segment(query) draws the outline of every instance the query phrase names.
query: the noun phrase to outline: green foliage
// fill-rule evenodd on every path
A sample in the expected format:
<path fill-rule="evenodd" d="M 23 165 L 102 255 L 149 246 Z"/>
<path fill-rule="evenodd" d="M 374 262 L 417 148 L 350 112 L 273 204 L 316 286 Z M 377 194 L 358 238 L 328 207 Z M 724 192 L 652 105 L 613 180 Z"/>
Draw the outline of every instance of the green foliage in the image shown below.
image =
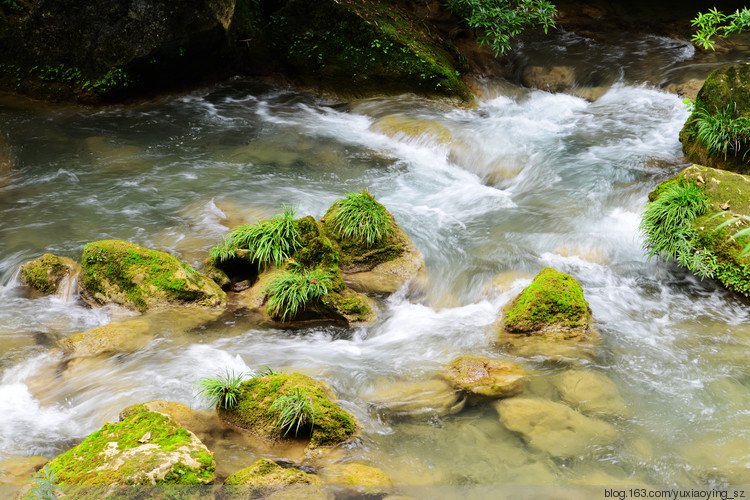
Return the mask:
<path fill-rule="evenodd" d="M 695 246 L 697 235 L 692 226 L 694 220 L 708 209 L 709 201 L 701 189 L 692 183 L 671 183 L 664 188 L 655 200 L 647 204 L 640 225 L 641 232 L 644 236 L 644 249 L 649 252 L 649 257 L 664 257 L 667 261 L 671 258 L 675 259 L 679 264 L 689 269 L 703 279 L 712 277 L 716 266 L 716 257 L 709 251 L 698 251 Z"/>
<path fill-rule="evenodd" d="M 387 212 L 384 206 L 377 202 L 367 190 L 363 189 L 360 193 L 347 193 L 345 198 L 338 201 L 338 208 L 334 217 L 334 230 L 343 238 L 358 240 L 368 248 L 375 245 L 390 235 L 393 231 Z"/>
<path fill-rule="evenodd" d="M 210 251 L 210 257 L 216 261 L 223 262 L 236 256 L 239 249 L 249 249 L 253 260 L 257 261 L 260 266 L 264 267 L 271 263 L 278 265 L 291 256 L 302 245 L 299 231 L 294 220 L 296 210 L 283 204 L 283 212 L 266 221 L 259 221 L 253 225 L 243 225 L 236 228 L 223 238 L 222 242 Z"/>
<path fill-rule="evenodd" d="M 717 226 L 714 230 L 716 231 L 724 228 L 730 225 L 740 225 L 738 224 L 750 225 L 750 216 L 742 215 L 736 215 Z M 732 237 L 735 240 L 742 237 L 750 236 L 750 227 L 747 227 L 736 232 Z M 750 254 L 750 243 L 747 243 L 740 254 L 740 257 Z"/>
<path fill-rule="evenodd" d="M 710 48 L 714 50 L 714 42 L 709 39 L 714 35 L 724 39 L 731 35 L 741 33 L 743 29 L 750 28 L 750 11 L 746 6 L 730 14 L 726 14 L 714 8 L 705 13 L 698 13 L 697 17 L 693 19 L 691 23 L 697 30 L 691 41 L 702 46 L 707 49 Z"/>
<path fill-rule="evenodd" d="M 333 283 L 331 275 L 326 271 L 319 269 L 312 270 L 304 269 L 300 271 L 286 272 L 270 282 L 266 288 L 266 292 L 269 296 L 267 310 L 270 316 L 281 320 L 292 319 L 312 302 L 326 296 L 331 288 Z"/>
<path fill-rule="evenodd" d="M 554 17 L 556 10 L 555 6 L 547 0 L 447 0 L 447 5 L 449 9 L 464 19 L 468 26 L 481 31 L 479 39 L 480 43 L 489 45 L 497 54 L 504 53 L 509 50 L 512 39 L 528 27 L 540 26 L 546 34 L 549 28 L 555 26 Z"/>
<path fill-rule="evenodd" d="M 45 467 L 45 468 L 34 473 L 33 475 L 27 482 L 35 484 L 30 492 L 31 498 L 39 500 L 53 500 L 57 498 L 56 493 L 59 489 L 59 485 L 55 484 L 59 481 L 54 469 L 50 467 L 49 462 Z"/>
<path fill-rule="evenodd" d="M 226 409 L 232 408 L 236 403 L 241 390 L 241 385 L 244 378 L 244 374 L 235 374 L 233 370 L 226 369 L 225 373 L 216 377 L 206 377 L 199 380 L 196 384 L 199 397 L 213 408 L 219 406 Z"/>
<path fill-rule="evenodd" d="M 725 160 L 729 152 L 736 156 L 744 149 L 746 150 L 743 156 L 743 160 L 750 151 L 750 118 L 743 116 L 733 117 L 737 105 L 729 104 L 726 109 L 713 113 L 709 113 L 701 106 L 695 109 L 693 116 L 693 123 L 695 127 L 697 137 L 706 147 L 711 154 L 723 154 Z"/>
<path fill-rule="evenodd" d="M 285 437 L 293 428 L 295 437 L 299 434 L 300 429 L 308 426 L 313 428 L 316 416 L 316 412 L 313 402 L 313 398 L 297 386 L 294 390 L 275 399 L 270 408 L 274 412 L 280 412 L 276 424 L 279 429 L 285 430 L 284 435 Z"/>

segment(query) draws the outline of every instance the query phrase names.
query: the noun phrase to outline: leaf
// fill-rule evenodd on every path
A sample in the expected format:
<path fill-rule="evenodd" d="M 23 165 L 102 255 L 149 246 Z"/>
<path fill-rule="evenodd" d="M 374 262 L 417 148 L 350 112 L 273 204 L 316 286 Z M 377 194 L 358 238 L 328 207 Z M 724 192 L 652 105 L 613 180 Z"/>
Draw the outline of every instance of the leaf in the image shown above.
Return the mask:
<path fill-rule="evenodd" d="M 150 431 L 148 432 L 146 432 L 139 440 L 140 443 L 144 443 L 148 442 L 151 438 L 151 434 Z"/>

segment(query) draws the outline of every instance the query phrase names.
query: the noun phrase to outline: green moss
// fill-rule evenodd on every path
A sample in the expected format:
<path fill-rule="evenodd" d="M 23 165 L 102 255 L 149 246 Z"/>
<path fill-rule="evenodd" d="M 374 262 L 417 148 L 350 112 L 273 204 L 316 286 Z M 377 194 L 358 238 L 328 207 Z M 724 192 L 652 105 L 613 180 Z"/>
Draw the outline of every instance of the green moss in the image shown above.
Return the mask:
<path fill-rule="evenodd" d="M 357 293 L 347 289 L 341 292 L 331 292 L 322 301 L 324 305 L 344 316 L 348 322 L 366 322 L 374 320 L 375 312 L 370 302 L 364 294 Z"/>
<path fill-rule="evenodd" d="M 54 459 L 50 465 L 60 478 L 60 484 L 72 485 L 123 484 L 178 484 L 182 485 L 207 484 L 213 480 L 215 465 L 212 455 L 203 447 L 195 445 L 200 443 L 192 433 L 180 427 L 168 416 L 156 412 L 142 411 L 132 408 L 125 419 L 115 424 L 106 424 L 102 429 L 91 434 L 79 445 Z M 175 452 L 198 462 L 199 467 L 191 467 L 181 459 L 172 464 L 162 477 L 149 477 Z M 108 456 L 116 457 L 111 462 Z M 130 454 L 125 450 L 133 450 Z"/>
<path fill-rule="evenodd" d="M 55 293 L 61 280 L 69 274 L 71 261 L 51 254 L 45 254 L 39 258 L 29 262 L 23 265 L 20 270 L 20 278 L 22 282 L 45 295 Z"/>
<path fill-rule="evenodd" d="M 224 486 L 238 486 L 242 485 L 249 486 L 276 485 L 311 484 L 320 484 L 320 480 L 317 476 L 309 474 L 297 469 L 291 468 L 285 468 L 268 459 L 260 459 L 252 465 L 234 473 L 228 477 L 224 482 Z"/>
<path fill-rule="evenodd" d="M 537 275 L 529 286 L 504 309 L 504 325 L 506 330 L 524 332 L 540 331 L 546 328 L 560 326 L 570 329 L 579 328 L 588 328 L 590 320 L 589 307 L 584 298 L 582 288 L 573 277 L 550 268 L 545 268 Z"/>
<path fill-rule="evenodd" d="M 316 417 L 309 436 L 310 440 L 309 447 L 313 448 L 321 446 L 333 445 L 349 440 L 358 427 L 353 416 L 334 403 L 334 397 L 327 386 L 307 376 L 295 373 L 269 375 L 244 382 L 237 404 L 231 409 L 219 408 L 219 414 L 223 419 L 240 427 L 251 431 L 267 439 L 278 440 L 284 439 L 284 432 L 278 425 L 278 412 L 271 409 L 273 402 L 280 396 L 290 394 L 296 387 L 312 397 Z"/>
<path fill-rule="evenodd" d="M 208 306 L 217 306 L 226 302 L 226 296 L 217 285 L 191 267 L 181 262 L 176 258 L 166 253 L 147 249 L 134 244 L 118 240 L 103 240 L 85 245 L 82 260 L 83 271 L 82 284 L 85 293 L 99 303 L 114 301 L 142 311 L 160 302 L 183 304 L 192 303 Z"/>

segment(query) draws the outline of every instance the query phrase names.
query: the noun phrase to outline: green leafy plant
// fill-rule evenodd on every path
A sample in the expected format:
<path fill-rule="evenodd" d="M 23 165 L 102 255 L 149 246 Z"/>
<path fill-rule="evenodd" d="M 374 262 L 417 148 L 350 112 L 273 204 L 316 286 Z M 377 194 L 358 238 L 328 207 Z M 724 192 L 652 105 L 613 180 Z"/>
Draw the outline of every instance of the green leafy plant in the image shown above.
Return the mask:
<path fill-rule="evenodd" d="M 291 392 L 278 397 L 272 404 L 270 409 L 275 412 L 280 412 L 276 424 L 280 429 L 285 430 L 284 437 L 293 429 L 296 437 L 301 429 L 308 426 L 313 428 L 316 416 L 316 411 L 314 406 L 312 397 L 297 387 Z"/>
<path fill-rule="evenodd" d="M 721 38 L 726 38 L 734 34 L 739 34 L 745 29 L 750 28 L 750 11 L 746 6 L 742 9 L 737 9 L 733 14 L 726 14 L 714 8 L 705 13 L 699 13 L 690 23 L 698 29 L 693 36 L 691 41 L 702 46 L 707 49 L 714 49 L 715 42 L 710 39 L 714 36 Z"/>
<path fill-rule="evenodd" d="M 510 47 L 511 40 L 528 28 L 534 26 L 540 26 L 546 34 L 549 29 L 555 25 L 554 18 L 556 11 L 555 6 L 547 0 L 447 0 L 446 4 L 451 11 L 463 18 L 469 27 L 481 31 L 479 38 L 480 43 L 488 45 L 498 54 L 507 52 Z"/>
<path fill-rule="evenodd" d="M 270 282 L 265 289 L 269 297 L 267 309 L 269 315 L 274 318 L 278 318 L 282 321 L 293 318 L 307 307 L 310 303 L 327 295 L 332 285 L 332 276 L 327 272 L 319 269 L 313 270 L 302 269 L 298 271 L 286 272 Z"/>
<path fill-rule="evenodd" d="M 347 193 L 344 199 L 338 201 L 338 208 L 334 217 L 333 224 L 334 230 L 342 237 L 357 240 L 369 247 L 373 246 L 390 235 L 393 231 L 387 212 L 384 206 L 377 202 L 367 190 L 363 189 L 360 193 Z"/>
<path fill-rule="evenodd" d="M 296 210 L 283 204 L 283 212 L 266 221 L 259 221 L 255 224 L 239 226 L 223 238 L 222 242 L 210 251 L 210 257 L 220 263 L 236 256 L 239 249 L 248 249 L 251 253 L 252 259 L 258 262 L 260 266 L 264 267 L 270 263 L 278 265 L 291 256 L 296 250 L 302 246 L 300 233 L 294 220 Z"/>
<path fill-rule="evenodd" d="M 727 154 L 732 153 L 736 156 L 744 149 L 743 159 L 747 157 L 748 152 L 750 152 L 750 118 L 742 116 L 734 117 L 733 108 L 737 109 L 735 104 L 729 104 L 726 109 L 713 113 L 709 113 L 701 106 L 695 109 L 693 116 L 693 124 L 696 130 L 697 137 L 706 147 L 711 154 L 722 154 L 726 160 Z"/>
<path fill-rule="evenodd" d="M 228 409 L 232 408 L 236 403 L 241 390 L 241 385 L 245 377 L 245 374 L 238 374 L 227 368 L 224 374 L 213 377 L 206 377 L 199 380 L 196 384 L 198 395 L 201 399 L 209 405 L 214 408 L 218 406 Z"/>
<path fill-rule="evenodd" d="M 40 500 L 53 500 L 57 498 L 57 492 L 61 488 L 56 484 L 59 480 L 55 473 L 54 469 L 48 463 L 44 468 L 34 473 L 33 476 L 26 481 L 35 485 L 30 492 L 32 498 Z"/>
<path fill-rule="evenodd" d="M 671 258 L 675 259 L 679 264 L 689 269 L 703 279 L 712 276 L 716 266 L 716 257 L 709 251 L 698 251 L 695 246 L 697 235 L 691 223 L 707 210 L 709 203 L 707 198 L 700 188 L 693 184 L 672 183 L 666 186 L 656 199 L 646 206 L 639 228 L 644 236 L 644 249 L 649 252 L 648 257 L 663 257 L 667 261 Z"/>

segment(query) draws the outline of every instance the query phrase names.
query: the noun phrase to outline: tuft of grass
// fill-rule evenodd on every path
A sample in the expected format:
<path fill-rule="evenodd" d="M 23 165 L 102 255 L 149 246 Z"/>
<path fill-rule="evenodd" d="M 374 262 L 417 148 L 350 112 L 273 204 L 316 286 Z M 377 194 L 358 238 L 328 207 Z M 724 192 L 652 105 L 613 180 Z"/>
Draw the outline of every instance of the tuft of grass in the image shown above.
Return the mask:
<path fill-rule="evenodd" d="M 726 160 L 727 154 L 732 153 L 736 156 L 744 149 L 746 150 L 743 156 L 743 161 L 750 151 L 750 118 L 744 117 L 733 117 L 732 104 L 729 104 L 726 109 L 713 114 L 700 107 L 695 110 L 694 117 L 697 138 L 703 143 L 711 154 L 723 155 Z"/>
<path fill-rule="evenodd" d="M 299 271 L 286 272 L 270 282 L 265 289 L 269 297 L 267 309 L 269 315 L 274 318 L 278 318 L 282 321 L 293 318 L 307 307 L 311 302 L 322 298 L 327 295 L 332 285 L 332 279 L 330 273 L 322 270 L 311 270 L 303 269 Z"/>
<path fill-rule="evenodd" d="M 213 377 L 206 377 L 201 379 L 195 384 L 199 397 L 210 406 L 214 408 L 218 406 L 228 409 L 232 408 L 237 402 L 237 399 L 241 391 L 241 385 L 245 376 L 244 374 L 237 374 L 232 370 L 226 369 L 224 374 Z"/>
<path fill-rule="evenodd" d="M 347 193 L 344 199 L 338 201 L 338 208 L 333 221 L 335 231 L 343 238 L 358 240 L 367 247 L 372 247 L 390 235 L 393 230 L 385 207 L 376 201 L 367 190 L 363 189 L 360 193 Z"/>
<path fill-rule="evenodd" d="M 302 246 L 301 236 L 294 219 L 296 209 L 282 204 L 283 212 L 266 221 L 257 221 L 256 224 L 239 226 L 223 238 L 219 244 L 210 251 L 210 257 L 219 263 L 236 257 L 238 249 L 248 249 L 252 256 L 252 260 L 257 261 L 261 269 L 271 263 L 278 265 L 288 258 L 298 249 Z"/>
<path fill-rule="evenodd" d="M 54 469 L 50 467 L 49 462 L 44 468 L 34 473 L 27 481 L 28 482 L 34 485 L 30 492 L 31 498 L 39 500 L 53 500 L 57 498 L 57 491 L 61 488 L 56 484 L 59 480 L 55 473 Z"/>
<path fill-rule="evenodd" d="M 308 426 L 312 429 L 316 416 L 316 412 L 313 402 L 313 398 L 298 387 L 296 387 L 292 392 L 278 397 L 272 404 L 270 410 L 276 412 L 280 412 L 276 424 L 280 429 L 285 429 L 284 437 L 293 429 L 296 437 L 299 433 L 300 429 Z"/>
<path fill-rule="evenodd" d="M 675 183 L 667 186 L 655 200 L 646 206 L 640 225 L 640 230 L 644 237 L 644 249 L 649 252 L 648 257 L 663 257 L 667 261 L 671 258 L 698 275 L 702 279 L 712 277 L 716 266 L 716 257 L 709 251 L 699 251 L 694 247 L 697 235 L 691 223 L 708 209 L 709 201 L 700 188 L 691 183 L 685 184 Z"/>

